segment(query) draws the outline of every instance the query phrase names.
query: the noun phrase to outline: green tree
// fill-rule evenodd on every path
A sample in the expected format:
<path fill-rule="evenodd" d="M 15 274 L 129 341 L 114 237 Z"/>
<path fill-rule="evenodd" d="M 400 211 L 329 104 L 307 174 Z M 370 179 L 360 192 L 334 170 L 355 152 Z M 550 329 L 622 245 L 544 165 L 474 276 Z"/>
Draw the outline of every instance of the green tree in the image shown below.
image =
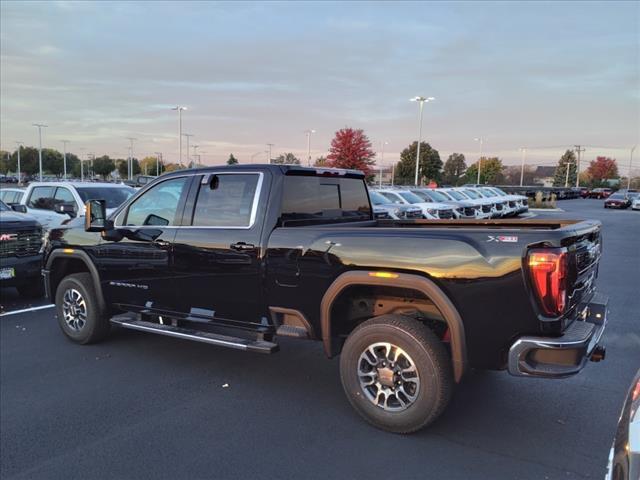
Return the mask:
<path fill-rule="evenodd" d="M 561 157 L 555 170 L 553 182 L 553 186 L 560 187 L 564 187 L 566 183 L 569 187 L 576 184 L 576 176 L 577 172 L 576 161 L 576 156 L 574 151 L 568 149 Z M 567 183 L 567 167 L 569 174 Z"/>
<path fill-rule="evenodd" d="M 93 164 L 94 173 L 100 175 L 105 179 L 115 170 L 115 161 L 107 155 L 103 155 L 103 156 L 95 158 Z"/>
<path fill-rule="evenodd" d="M 504 178 L 503 171 L 504 167 L 501 160 L 496 157 L 487 158 L 483 156 L 480 160 L 481 164 L 480 180 L 480 184 L 491 184 L 495 185 L 504 183 Z M 465 179 L 466 183 L 477 183 L 478 166 L 477 162 L 468 167 L 465 174 Z"/>
<path fill-rule="evenodd" d="M 8 173 L 10 169 L 9 166 L 11 162 L 10 159 L 10 154 L 8 151 L 0 150 L 0 173 L 4 174 Z"/>
<path fill-rule="evenodd" d="M 433 180 L 439 183 L 441 176 L 442 163 L 438 151 L 432 148 L 428 142 L 421 142 L 420 147 L 419 174 L 419 184 L 427 183 Z M 401 152 L 400 159 L 395 169 L 395 177 L 394 182 L 399 185 L 406 184 L 413 184 L 415 180 L 415 171 L 417 148 L 417 142 L 414 142 Z"/>
<path fill-rule="evenodd" d="M 281 164 L 296 165 L 300 165 L 300 161 L 293 153 L 289 152 L 289 153 L 282 154 L 272 160 L 273 165 L 274 164 Z"/>
<path fill-rule="evenodd" d="M 58 177 L 63 174 L 63 154 L 59 151 L 52 149 L 46 148 L 42 150 L 42 154 L 43 172 L 49 173 L 54 175 Z"/>
<path fill-rule="evenodd" d="M 141 172 L 147 175 L 156 175 L 156 166 L 157 158 L 154 156 L 147 156 L 140 161 L 140 166 Z"/>
<path fill-rule="evenodd" d="M 448 158 L 444 165 L 442 179 L 443 183 L 450 185 L 458 186 L 462 183 L 463 175 L 466 169 L 466 164 L 464 155 L 460 153 L 452 153 Z"/>
<path fill-rule="evenodd" d="M 235 165 L 239 163 L 239 161 L 234 157 L 233 153 L 231 153 L 227 161 L 227 165 Z"/>
<path fill-rule="evenodd" d="M 23 147 L 20 151 L 21 174 L 30 175 L 36 174 L 39 170 L 38 149 L 31 147 Z M 17 171 L 17 163 L 18 153 L 17 150 L 12 153 L 9 167 L 11 171 Z"/>
<path fill-rule="evenodd" d="M 115 162 L 116 164 L 116 168 L 119 174 L 121 179 L 128 179 L 128 159 L 120 159 Z M 132 163 L 132 175 L 134 176 L 140 174 L 141 172 L 140 166 L 138 160 L 135 158 L 133 158 Z"/>
<path fill-rule="evenodd" d="M 325 167 L 327 162 L 327 158 L 323 156 L 319 156 L 315 161 L 313 165 L 316 167 Z"/>

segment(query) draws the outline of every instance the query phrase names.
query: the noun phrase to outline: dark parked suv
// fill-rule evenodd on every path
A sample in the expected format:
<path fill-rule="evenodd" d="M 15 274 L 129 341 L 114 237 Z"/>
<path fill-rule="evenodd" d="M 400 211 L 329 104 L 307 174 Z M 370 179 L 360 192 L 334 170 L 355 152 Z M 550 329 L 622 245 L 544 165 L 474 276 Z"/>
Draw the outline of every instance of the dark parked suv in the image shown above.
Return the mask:
<path fill-rule="evenodd" d="M 0 201 L 0 287 L 16 286 L 21 295 L 36 297 L 44 295 L 43 282 L 41 274 L 42 262 L 41 246 L 42 242 L 42 229 L 39 223 L 32 217 L 24 213 L 25 207 L 20 204 L 11 209 L 4 203 Z"/>
<path fill-rule="evenodd" d="M 455 386 L 470 368 L 504 369 L 517 376 L 559 378 L 579 373 L 589 359 L 596 361 L 605 358 L 601 340 L 607 318 L 607 300 L 594 292 L 600 256 L 600 224 L 595 221 L 379 220 L 374 217 L 363 173 L 354 171 L 274 165 L 245 165 L 176 171 L 162 176 L 136 193 L 107 218 L 103 201 L 91 200 L 86 204 L 85 229 L 69 226 L 51 229 L 45 249 L 45 276 L 48 293 L 55 301 L 61 331 L 72 341 L 83 344 L 104 340 L 111 325 L 253 352 L 270 353 L 279 350 L 278 336 L 322 342 L 327 357 L 340 356 L 340 373 L 344 390 L 353 407 L 370 423 L 392 432 L 409 433 L 433 422 L 444 410 Z"/>

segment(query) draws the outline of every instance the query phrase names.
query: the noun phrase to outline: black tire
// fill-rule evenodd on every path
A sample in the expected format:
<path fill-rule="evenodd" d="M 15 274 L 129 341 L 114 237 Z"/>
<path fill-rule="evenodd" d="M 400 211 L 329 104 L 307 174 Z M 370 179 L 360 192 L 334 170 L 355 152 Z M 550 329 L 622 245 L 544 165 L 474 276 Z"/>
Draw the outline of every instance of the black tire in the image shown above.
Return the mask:
<path fill-rule="evenodd" d="M 95 343 L 101 341 L 109 334 L 110 324 L 108 316 L 104 310 L 100 308 L 100 303 L 96 294 L 92 276 L 88 273 L 75 273 L 63 278 L 56 291 L 55 300 L 59 326 L 67 337 L 76 343 L 83 344 Z M 64 307 L 65 295 L 68 291 L 73 299 L 77 299 L 76 291 L 84 303 L 84 320 L 81 326 L 76 323 L 75 326 L 66 321 Z"/>
<path fill-rule="evenodd" d="M 349 401 L 356 411 L 370 423 L 380 429 L 395 433 L 405 434 L 414 432 L 429 425 L 439 417 L 446 407 L 451 397 L 454 385 L 451 360 L 443 344 L 431 330 L 419 321 L 399 315 L 384 315 L 369 320 L 358 326 L 348 337 L 341 354 L 340 371 L 343 387 Z M 407 352 L 419 375 L 419 387 L 414 390 L 415 400 L 402 411 L 389 411 L 374 402 L 361 384 L 358 374 L 362 360 L 361 356 L 368 347 L 379 342 L 387 342 Z"/>
<path fill-rule="evenodd" d="M 31 298 L 40 298 L 44 296 L 44 283 L 42 277 L 34 277 L 29 283 L 18 286 L 17 289 L 20 295 Z"/>

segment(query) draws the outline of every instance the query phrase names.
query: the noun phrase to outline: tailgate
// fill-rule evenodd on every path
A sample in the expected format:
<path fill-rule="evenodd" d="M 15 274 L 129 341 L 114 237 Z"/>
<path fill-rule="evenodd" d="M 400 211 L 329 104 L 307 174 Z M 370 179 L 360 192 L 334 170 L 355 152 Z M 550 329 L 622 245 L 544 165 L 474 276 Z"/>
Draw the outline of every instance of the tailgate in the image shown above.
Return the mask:
<path fill-rule="evenodd" d="M 568 305 L 567 312 L 571 312 L 577 305 L 588 302 L 595 292 L 595 281 L 597 277 L 602 248 L 600 226 L 592 224 L 590 228 L 576 232 L 576 235 L 566 238 L 563 243 L 567 249 L 569 254 L 567 294 Z"/>

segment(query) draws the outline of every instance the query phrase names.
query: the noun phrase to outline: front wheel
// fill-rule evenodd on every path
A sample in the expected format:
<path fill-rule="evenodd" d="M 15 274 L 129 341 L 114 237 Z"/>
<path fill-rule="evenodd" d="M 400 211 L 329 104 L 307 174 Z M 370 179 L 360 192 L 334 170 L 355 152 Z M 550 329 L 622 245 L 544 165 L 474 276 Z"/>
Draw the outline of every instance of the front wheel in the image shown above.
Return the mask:
<path fill-rule="evenodd" d="M 414 319 L 398 315 L 384 315 L 367 321 L 357 327 L 346 340 L 341 356 L 340 371 L 343 387 L 350 403 L 368 422 L 381 429 L 396 433 L 412 433 L 432 423 L 444 410 L 450 399 L 453 388 L 453 378 L 451 361 L 440 339 L 423 324 Z"/>
<path fill-rule="evenodd" d="M 60 327 L 65 335 L 76 343 L 85 344 L 98 342 L 107 336 L 110 328 L 109 318 L 100 306 L 93 282 L 92 276 L 88 273 L 75 273 L 64 278 L 58 286 L 55 297 L 58 321 Z"/>

